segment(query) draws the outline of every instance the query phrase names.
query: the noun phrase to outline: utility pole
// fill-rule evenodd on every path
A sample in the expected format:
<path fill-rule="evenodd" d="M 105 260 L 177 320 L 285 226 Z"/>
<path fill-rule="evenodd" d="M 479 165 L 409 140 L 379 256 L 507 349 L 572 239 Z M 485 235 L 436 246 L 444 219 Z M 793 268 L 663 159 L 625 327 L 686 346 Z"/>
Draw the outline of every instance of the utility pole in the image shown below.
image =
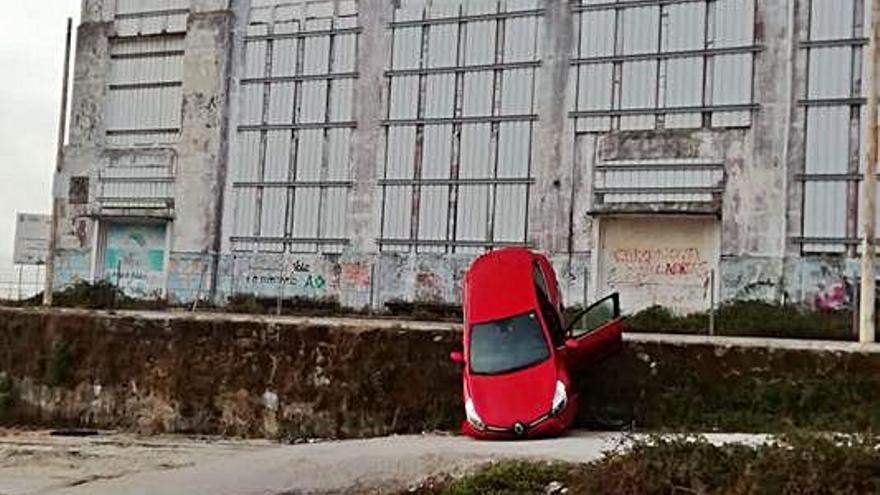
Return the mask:
<path fill-rule="evenodd" d="M 872 0 L 871 16 L 872 14 L 870 41 L 865 58 L 868 64 L 867 85 L 868 98 L 866 135 L 865 139 L 867 154 L 863 193 L 864 197 L 861 203 L 861 220 L 863 224 L 864 238 L 862 249 L 860 301 L 860 342 L 864 344 L 875 342 L 876 332 L 876 220 L 878 141 L 880 137 L 880 125 L 878 125 L 878 84 L 880 84 L 880 26 L 880 0 Z"/>
<path fill-rule="evenodd" d="M 52 191 L 52 218 L 49 243 L 48 256 L 46 261 L 45 282 L 43 297 L 43 306 L 52 306 L 55 271 L 55 261 L 61 201 L 60 192 L 57 187 L 63 159 L 63 149 L 66 135 L 69 79 L 72 37 L 72 18 L 67 18 L 67 24 L 66 41 L 61 104 L 57 143 L 55 170 Z"/>

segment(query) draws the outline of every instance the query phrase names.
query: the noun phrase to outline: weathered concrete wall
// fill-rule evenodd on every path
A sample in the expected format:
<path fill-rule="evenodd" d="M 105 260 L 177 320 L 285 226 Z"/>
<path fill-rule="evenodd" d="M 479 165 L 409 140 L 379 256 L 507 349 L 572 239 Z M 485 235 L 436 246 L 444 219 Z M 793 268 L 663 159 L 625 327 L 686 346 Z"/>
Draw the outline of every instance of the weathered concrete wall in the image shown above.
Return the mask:
<path fill-rule="evenodd" d="M 263 298 L 282 297 L 291 298 L 298 297 L 323 300 L 334 300 L 346 307 L 358 309 L 367 308 L 382 310 L 387 302 L 402 301 L 435 304 L 460 304 L 462 283 L 466 271 L 473 259 L 474 255 L 423 254 L 418 256 L 390 253 L 371 255 L 344 253 L 340 255 L 241 254 L 222 257 L 218 279 L 217 301 L 223 303 L 235 295 L 251 295 Z M 589 259 L 583 256 L 556 255 L 551 258 L 558 276 L 565 303 L 571 307 L 588 303 L 586 288 L 589 277 Z M 193 293 L 200 278 L 196 272 L 187 285 Z M 185 301 L 178 290 L 179 301 Z"/>
<path fill-rule="evenodd" d="M 191 318 L 157 315 L 143 317 L 100 315 L 78 312 L 3 312 L 4 322 L 0 331 L 0 368 L 15 378 L 16 404 L 6 419 L 34 422 L 70 422 L 151 432 L 170 431 L 277 437 L 353 437 L 451 427 L 457 411 L 455 370 L 446 356 L 457 335 L 448 327 L 402 328 L 393 322 L 365 323 L 341 320 L 266 320 L 251 318 Z"/>
<path fill-rule="evenodd" d="M 70 142 L 55 191 L 63 201 L 56 286 L 101 277 L 101 218 L 150 219 L 169 223 L 167 275 L 162 288 L 172 303 L 189 303 L 198 298 L 223 304 L 232 293 L 332 298 L 349 307 L 380 306 L 392 300 L 458 303 L 460 275 L 474 255 L 459 254 L 442 256 L 413 249 L 410 254 L 383 253 L 376 241 L 382 237 L 383 187 L 379 185 L 386 151 L 384 120 L 388 117 L 391 84 L 386 73 L 390 59 L 394 2 L 386 0 L 357 1 L 359 35 L 352 115 L 355 125 L 351 137 L 345 236 L 349 243 L 340 255 L 232 253 L 231 240 L 236 220 L 226 165 L 237 160 L 234 123 L 240 122 L 244 45 L 251 5 L 247 0 L 202 0 L 191 2 L 184 45 L 182 131 L 176 144 L 159 147 L 108 148 L 106 115 L 111 38 L 116 35 L 115 1 L 85 0 L 77 46 Z M 803 256 L 797 239 L 802 235 L 803 184 L 798 177 L 805 168 L 806 114 L 799 102 L 807 93 L 808 59 L 799 42 L 808 39 L 810 2 L 755 1 L 753 107 L 740 125 L 715 125 L 713 113 L 705 109 L 692 129 L 669 129 L 666 123 L 649 130 L 600 131 L 579 129 L 570 112 L 576 109 L 578 65 L 571 60 L 579 50 L 578 6 L 566 0 L 540 0 L 539 67 L 535 71 L 531 164 L 526 241 L 551 255 L 560 274 L 567 305 L 582 304 L 610 290 L 601 280 L 602 249 L 599 239 L 601 218 L 595 211 L 596 166 L 606 161 L 703 160 L 723 164 L 724 188 L 715 205 L 661 205 L 675 214 L 707 215 L 720 221 L 720 256 L 707 262 L 718 267 L 718 300 L 753 298 L 791 302 L 847 304 L 852 297 L 840 298 L 841 289 L 853 284 L 859 268 L 846 254 L 830 258 Z M 117 164 L 158 163 L 173 171 L 173 209 L 103 212 L 96 203 L 100 173 Z M 86 179 L 86 202 L 71 201 L 73 179 Z M 665 212 L 640 210 L 636 214 L 646 219 Z M 299 268 L 308 264 L 312 278 Z"/>
<path fill-rule="evenodd" d="M 447 357 L 461 339 L 457 325 L 383 321 L 171 314 L 114 314 L 64 310 L 28 310 L 0 309 L 0 372 L 14 378 L 13 403 L 0 410 L 0 421 L 30 423 L 69 423 L 146 432 L 186 432 L 290 438 L 317 437 L 352 437 L 456 428 L 461 414 L 460 373 Z M 581 424 L 604 427 L 629 424 L 648 429 L 666 428 L 774 431 L 789 425 L 848 431 L 880 426 L 880 396 L 874 393 L 880 383 L 880 349 L 851 344 L 684 337 L 629 336 L 624 351 L 599 367 L 579 375 Z"/>

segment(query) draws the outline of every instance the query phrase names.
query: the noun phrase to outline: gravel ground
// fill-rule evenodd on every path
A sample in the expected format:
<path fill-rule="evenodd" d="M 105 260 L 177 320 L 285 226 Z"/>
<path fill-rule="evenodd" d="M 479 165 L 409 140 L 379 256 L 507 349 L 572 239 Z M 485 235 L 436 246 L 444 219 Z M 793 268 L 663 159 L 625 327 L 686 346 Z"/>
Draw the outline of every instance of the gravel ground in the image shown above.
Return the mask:
<path fill-rule="evenodd" d="M 281 445 L 265 441 L 238 441 L 174 436 L 142 438 L 129 435 L 107 433 L 91 437 L 75 438 L 50 436 L 47 432 L 0 432 L 0 495 L 49 494 L 90 494 L 94 495 L 151 494 L 269 495 L 319 493 L 377 493 L 405 489 L 430 476 L 472 469 L 492 460 L 503 458 L 522 458 L 586 462 L 600 458 L 603 452 L 624 446 L 630 437 L 620 433 L 577 432 L 559 439 L 521 442 L 480 442 L 457 436 L 438 435 L 404 436 L 295 445 Z M 739 442 L 752 443 L 765 441 L 765 436 L 713 435 L 709 439 L 716 443 Z"/>

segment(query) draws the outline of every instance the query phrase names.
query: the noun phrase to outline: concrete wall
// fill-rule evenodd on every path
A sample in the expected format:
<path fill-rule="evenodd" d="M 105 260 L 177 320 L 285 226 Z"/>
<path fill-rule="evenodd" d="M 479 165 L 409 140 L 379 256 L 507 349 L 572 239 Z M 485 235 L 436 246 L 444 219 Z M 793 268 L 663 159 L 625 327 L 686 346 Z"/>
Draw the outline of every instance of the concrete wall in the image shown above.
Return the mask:
<path fill-rule="evenodd" d="M 168 432 L 261 436 L 286 439 L 356 437 L 457 428 L 462 415 L 460 372 L 447 356 L 460 342 L 457 325 L 313 318 L 260 318 L 241 316 L 129 313 L 110 314 L 68 310 L 28 310 L 0 309 L 0 373 L 12 379 L 14 389 L 0 391 L 12 403 L 0 402 L 0 424 L 52 425 L 69 424 L 153 433 Z M 878 350 L 853 344 L 696 337 L 628 336 L 624 351 L 599 367 L 578 375 L 581 425 L 609 428 L 634 424 L 635 428 L 773 432 L 795 426 L 830 431 L 862 431 L 880 426 L 880 400 L 875 392 L 880 382 Z"/>
<path fill-rule="evenodd" d="M 753 298 L 836 306 L 849 305 L 852 295 L 840 296 L 858 275 L 851 240 L 836 240 L 843 246 L 836 256 L 811 254 L 804 240 L 803 218 L 806 130 L 807 53 L 810 2 L 770 0 L 743 0 L 725 0 L 712 7 L 719 50 L 731 32 L 755 45 L 736 46 L 737 56 L 753 59 L 746 67 L 753 86 L 751 102 L 724 105 L 724 91 L 740 94 L 717 73 L 711 88 L 698 88 L 709 99 L 688 112 L 666 115 L 660 110 L 636 117 L 617 106 L 604 118 L 582 107 L 585 86 L 579 67 L 591 65 L 579 20 L 594 8 L 562 0 L 541 0 L 535 4 L 541 23 L 535 79 L 525 237 L 521 241 L 549 253 L 559 273 L 567 305 L 583 304 L 613 289 L 601 274 L 609 269 L 600 241 L 603 225 L 620 215 L 667 219 L 701 217 L 721 225 L 713 242 L 721 247 L 706 263 L 717 268 L 718 299 Z M 446 245 L 392 250 L 381 244 L 385 211 L 386 123 L 391 96 L 388 70 L 393 32 L 389 25 L 399 13 L 389 0 L 357 1 L 357 76 L 353 83 L 352 119 L 344 232 L 347 244 L 304 249 L 302 240 L 276 242 L 283 252 L 272 253 L 271 239 L 246 249 L 235 242 L 241 213 L 230 172 L 243 160 L 236 130 L 244 111 L 242 83 L 252 1 L 192 1 L 186 15 L 182 81 L 181 130 L 173 143 L 160 146 L 108 146 L 105 117 L 111 39 L 123 29 L 110 1 L 84 0 L 77 45 L 71 136 L 55 192 L 64 200 L 56 286 L 102 277 L 104 227 L 114 220 L 168 223 L 167 274 L 162 292 L 175 304 L 208 298 L 222 304 L 231 295 L 332 298 L 347 306 L 380 308 L 389 300 L 457 303 L 464 269 L 483 248 Z M 107 170 L 124 163 L 134 170 L 145 163 L 171 172 L 153 182 L 172 181 L 168 202 L 148 208 L 110 207 L 99 201 Z M 633 174 L 637 192 L 617 195 L 617 203 L 609 203 L 612 170 Z M 615 82 L 630 68 L 630 54 L 628 40 L 609 55 Z M 69 202 L 73 177 L 89 178 L 87 202 Z M 661 285 L 625 310 L 640 308 L 671 287 Z M 735 56 L 710 51 L 704 54 L 719 70 Z M 683 311 L 706 306 L 694 296 L 678 308 Z M 754 20 L 745 27 L 724 24 L 726 18 Z M 675 6 L 656 7 L 676 21 Z M 647 190 L 671 186 L 682 189 L 676 194 Z M 626 13 L 618 18 L 615 30 L 629 22 Z M 619 80 L 611 91 L 621 98 Z M 123 35 L 138 37 L 128 26 Z"/>

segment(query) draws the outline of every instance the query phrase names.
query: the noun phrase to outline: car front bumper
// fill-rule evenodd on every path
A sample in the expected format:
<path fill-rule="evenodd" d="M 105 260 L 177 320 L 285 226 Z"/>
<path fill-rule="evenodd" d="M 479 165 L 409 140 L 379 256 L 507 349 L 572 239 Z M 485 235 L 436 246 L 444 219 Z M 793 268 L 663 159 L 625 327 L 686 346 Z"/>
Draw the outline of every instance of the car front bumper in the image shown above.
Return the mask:
<path fill-rule="evenodd" d="M 573 425 L 577 409 L 577 399 L 573 397 L 562 412 L 555 416 L 544 416 L 528 424 L 522 424 L 521 430 L 514 425 L 502 427 L 489 425 L 483 430 L 478 430 L 465 419 L 461 428 L 464 435 L 483 440 L 513 440 L 542 438 L 559 436 L 565 433 Z"/>

